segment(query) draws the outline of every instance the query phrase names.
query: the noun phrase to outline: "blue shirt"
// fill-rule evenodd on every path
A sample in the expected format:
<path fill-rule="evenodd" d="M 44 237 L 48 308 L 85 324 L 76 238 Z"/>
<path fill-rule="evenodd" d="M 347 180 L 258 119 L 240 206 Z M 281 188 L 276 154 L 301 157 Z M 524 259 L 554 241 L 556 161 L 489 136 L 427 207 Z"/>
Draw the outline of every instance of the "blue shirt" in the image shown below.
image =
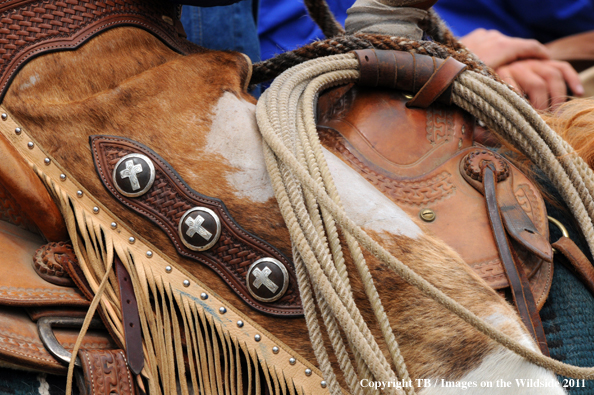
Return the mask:
<path fill-rule="evenodd" d="M 525 38 L 533 38 L 545 43 L 562 37 L 587 31 L 594 30 L 594 0 L 441 0 L 433 7 L 446 22 L 456 36 L 463 36 L 478 28 L 495 29 L 509 36 Z"/>
<path fill-rule="evenodd" d="M 260 38 L 261 54 L 262 61 L 280 53 L 292 50 L 317 40 L 325 38 L 321 31 L 309 16 L 302 1 L 292 0 L 260 0 L 260 7 L 258 21 L 258 33 Z M 346 11 L 356 0 L 329 0 L 329 5 L 336 18 L 343 26 L 346 18 Z"/>

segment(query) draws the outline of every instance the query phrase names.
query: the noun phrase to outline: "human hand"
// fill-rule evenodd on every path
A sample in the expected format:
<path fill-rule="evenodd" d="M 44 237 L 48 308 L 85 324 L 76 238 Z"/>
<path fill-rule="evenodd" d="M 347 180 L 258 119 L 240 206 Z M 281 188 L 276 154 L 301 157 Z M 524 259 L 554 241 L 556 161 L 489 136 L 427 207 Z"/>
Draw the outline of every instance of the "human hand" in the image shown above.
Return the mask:
<path fill-rule="evenodd" d="M 539 110 L 544 110 L 548 108 L 555 108 L 567 100 L 567 85 L 570 88 L 573 94 L 579 96 L 583 95 L 584 91 L 577 73 L 569 63 L 560 61 L 550 60 L 520 60 L 500 67 L 495 69 L 498 75 L 505 81 L 527 95 L 532 105 Z"/>
<path fill-rule="evenodd" d="M 542 44 L 536 40 L 509 37 L 496 30 L 487 30 L 479 28 L 459 39 L 466 47 L 480 58 L 485 64 L 494 69 L 513 62 L 520 59 L 550 59 L 548 49 Z"/>

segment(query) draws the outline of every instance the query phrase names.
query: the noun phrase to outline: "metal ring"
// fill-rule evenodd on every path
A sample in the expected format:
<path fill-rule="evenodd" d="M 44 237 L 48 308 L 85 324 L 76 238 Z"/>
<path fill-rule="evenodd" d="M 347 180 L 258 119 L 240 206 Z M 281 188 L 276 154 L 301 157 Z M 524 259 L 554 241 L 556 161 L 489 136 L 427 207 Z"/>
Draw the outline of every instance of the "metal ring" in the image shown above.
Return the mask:
<path fill-rule="evenodd" d="M 567 238 L 569 238 L 569 234 L 566 228 L 561 222 L 554 218 L 550 216 L 547 216 L 548 220 L 555 225 L 561 230 L 563 236 Z"/>
<path fill-rule="evenodd" d="M 82 326 L 84 322 L 84 318 L 63 317 L 43 317 L 37 321 L 38 333 L 41 341 L 45 348 L 52 356 L 65 365 L 69 365 L 72 357 L 72 354 L 63 347 L 57 340 L 53 331 L 53 327 L 77 328 Z M 103 323 L 97 318 L 91 320 L 89 327 L 94 329 L 103 328 Z M 80 360 L 77 356 L 74 364 L 78 367 L 82 367 Z"/>

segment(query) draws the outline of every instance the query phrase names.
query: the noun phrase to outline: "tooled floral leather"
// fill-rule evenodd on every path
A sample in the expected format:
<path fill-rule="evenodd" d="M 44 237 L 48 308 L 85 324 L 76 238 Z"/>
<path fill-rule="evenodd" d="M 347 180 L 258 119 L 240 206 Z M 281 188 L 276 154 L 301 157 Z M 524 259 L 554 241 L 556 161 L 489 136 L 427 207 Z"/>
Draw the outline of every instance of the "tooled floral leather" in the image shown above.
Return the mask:
<path fill-rule="evenodd" d="M 461 176 L 459 164 L 468 153 L 474 150 L 472 140 L 473 127 L 457 109 L 437 105 L 426 110 L 409 109 L 405 107 L 406 99 L 400 92 L 374 91 L 353 87 L 342 87 L 321 95 L 318 107 L 318 130 L 322 144 L 340 158 L 414 218 L 418 218 L 422 209 L 432 209 L 436 215 L 435 221 L 426 224 L 427 230 L 445 241 L 494 289 L 506 288 L 509 283 L 499 258 L 487 215 L 484 197 Z M 513 192 L 519 204 L 533 222 L 540 233 L 548 237 L 548 226 L 544 204 L 535 186 L 516 168 L 509 164 L 514 175 Z M 553 269 L 552 264 L 534 256 L 513 240 L 514 248 L 528 274 L 535 299 L 539 308 L 543 305 L 551 285 Z"/>
<path fill-rule="evenodd" d="M 46 0 L 42 1 L 20 0 L 0 0 L 0 100 L 2 99 L 12 79 L 19 69 L 29 60 L 44 53 L 75 48 L 101 32 L 114 27 L 127 25 L 140 27 L 153 33 L 173 49 L 181 53 L 196 52 L 196 47 L 187 41 L 179 40 L 179 23 L 176 6 L 169 2 L 156 0 Z"/>
<path fill-rule="evenodd" d="M 75 285 L 68 273 L 60 261 L 62 259 L 76 260 L 76 256 L 70 243 L 62 242 L 50 243 L 41 247 L 37 250 L 33 259 L 33 265 L 38 275 L 50 283 L 67 287 L 74 287 Z"/>
<path fill-rule="evenodd" d="M 190 188 L 170 166 L 153 151 L 141 144 L 125 138 L 113 136 L 91 136 L 90 141 L 95 165 L 100 178 L 107 190 L 123 204 L 158 225 L 170 238 L 179 254 L 209 266 L 225 281 L 238 296 L 254 309 L 271 315 L 282 316 L 299 316 L 303 314 L 294 268 L 287 258 L 275 248 L 257 237 L 249 233 L 233 220 L 223 202 L 217 199 L 204 196 Z M 268 303 L 260 302 L 250 295 L 246 283 L 247 272 L 251 264 L 264 257 L 276 258 L 287 270 L 289 276 L 287 292 L 278 300 Z M 205 207 L 215 212 L 220 219 L 222 227 L 220 238 L 209 250 L 199 252 L 189 249 L 181 240 L 178 233 L 178 226 L 183 215 L 189 210 L 198 206 Z M 112 175 L 117 162 L 123 157 L 132 153 L 144 154 L 151 159 L 155 168 L 155 177 L 153 185 L 144 195 L 132 198 L 124 196 L 115 188 Z"/>
<path fill-rule="evenodd" d="M 109 395 L 113 394 L 122 395 L 136 395 L 136 389 L 133 378 L 128 369 L 126 360 L 122 350 L 81 350 L 78 354 L 82 367 L 84 383 L 81 389 L 81 395 Z"/>

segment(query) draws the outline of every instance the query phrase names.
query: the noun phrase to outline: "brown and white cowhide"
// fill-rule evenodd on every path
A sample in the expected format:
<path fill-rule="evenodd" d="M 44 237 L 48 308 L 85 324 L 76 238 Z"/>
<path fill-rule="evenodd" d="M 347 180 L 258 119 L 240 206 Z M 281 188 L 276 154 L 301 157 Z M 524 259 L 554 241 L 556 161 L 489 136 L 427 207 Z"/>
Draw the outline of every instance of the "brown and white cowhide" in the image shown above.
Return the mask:
<path fill-rule="evenodd" d="M 258 235 L 290 256 L 290 240 L 278 208 L 264 163 L 260 138 L 255 121 L 255 99 L 245 92 L 250 67 L 241 54 L 207 51 L 185 57 L 175 53 L 146 31 L 130 27 L 121 27 L 103 33 L 75 51 L 48 54 L 32 61 L 22 69 L 13 82 L 3 104 L 23 124 L 39 143 L 87 189 L 115 214 L 161 250 L 173 257 L 198 278 L 305 358 L 316 364 L 304 319 L 271 318 L 251 310 L 209 269 L 178 256 L 168 238 L 153 224 L 128 211 L 105 190 L 95 172 L 88 142 L 90 134 L 121 135 L 149 146 L 171 164 L 191 187 L 203 194 L 223 200 L 236 220 L 246 229 Z M 386 267 L 367 254 L 367 260 L 412 378 L 421 379 L 475 382 L 522 379 L 556 380 L 555 375 L 526 361 L 491 341 L 406 283 Z M 328 161 L 348 214 L 360 225 L 406 264 L 476 314 L 529 347 L 537 349 L 513 309 L 466 266 L 458 256 L 443 243 L 430 237 L 398 207 L 339 159 L 326 151 Z M 374 334 L 380 337 L 359 279 L 351 276 L 355 297 Z M 467 394 L 542 394 L 539 388 L 479 388 L 466 389 Z M 432 388 L 419 388 L 419 394 L 458 394 L 461 388 Z M 548 388 L 548 394 L 563 394 L 563 389 Z M 387 354 L 385 344 L 379 344 Z"/>

